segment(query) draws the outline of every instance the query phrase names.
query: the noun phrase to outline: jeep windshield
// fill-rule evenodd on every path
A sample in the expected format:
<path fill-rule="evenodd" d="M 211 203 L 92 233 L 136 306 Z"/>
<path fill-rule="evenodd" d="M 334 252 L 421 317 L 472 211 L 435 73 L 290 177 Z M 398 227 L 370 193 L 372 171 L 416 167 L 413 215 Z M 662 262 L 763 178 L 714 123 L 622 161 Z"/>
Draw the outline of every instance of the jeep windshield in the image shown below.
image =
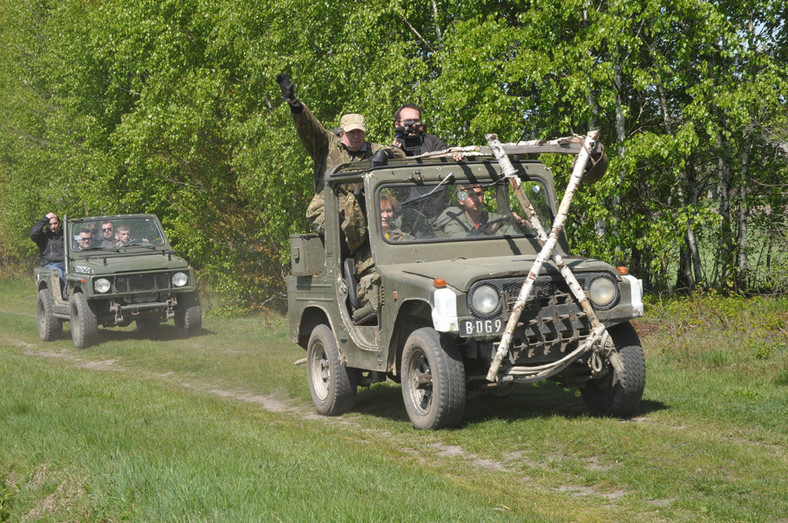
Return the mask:
<path fill-rule="evenodd" d="M 483 181 L 453 180 L 449 183 L 401 184 L 386 184 L 378 187 L 375 199 L 379 229 L 385 242 L 428 243 L 492 239 L 504 237 L 531 237 L 536 236 L 513 190 L 505 179 Z M 545 188 L 539 181 L 523 179 L 522 188 L 528 200 L 536 211 L 543 226 L 549 227 L 553 220 Z"/>
<path fill-rule="evenodd" d="M 71 242 L 71 252 L 75 254 L 87 251 L 117 251 L 128 247 L 139 246 L 150 248 L 162 247 L 166 246 L 166 239 L 159 222 L 155 217 L 147 216 L 115 216 L 111 217 L 86 218 L 68 221 L 68 237 Z"/>

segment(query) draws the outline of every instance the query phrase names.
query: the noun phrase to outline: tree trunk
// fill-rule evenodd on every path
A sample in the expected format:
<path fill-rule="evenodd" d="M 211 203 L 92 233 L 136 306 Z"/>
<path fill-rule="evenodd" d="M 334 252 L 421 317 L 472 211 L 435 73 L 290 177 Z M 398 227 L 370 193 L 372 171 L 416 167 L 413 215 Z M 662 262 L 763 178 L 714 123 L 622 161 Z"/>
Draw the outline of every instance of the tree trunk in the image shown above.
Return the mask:
<path fill-rule="evenodd" d="M 657 86 L 659 98 L 660 111 L 662 114 L 664 129 L 667 135 L 671 135 L 672 133 L 667 107 L 667 103 L 665 94 L 664 89 L 661 78 L 657 81 Z"/>
<path fill-rule="evenodd" d="M 438 9 L 436 0 L 433 0 L 432 4 L 434 21 L 435 23 L 435 28 L 437 40 L 438 45 L 440 46 L 442 39 L 442 34 L 439 22 L 438 13 Z"/>
<path fill-rule="evenodd" d="M 614 69 L 615 74 L 614 79 L 614 85 L 616 89 L 616 100 L 615 117 L 616 139 L 619 144 L 618 153 L 619 158 L 623 158 L 625 151 L 624 143 L 626 128 L 626 123 L 624 111 L 623 89 L 620 66 L 616 65 Z M 612 213 L 616 220 L 615 231 L 618 236 L 620 229 L 620 220 L 618 210 L 620 202 L 620 198 L 617 192 L 612 201 Z M 615 264 L 620 266 L 623 262 L 622 259 L 622 249 L 619 242 L 615 250 Z M 623 186 L 624 178 L 624 173 L 623 169 L 619 171 L 619 190 Z"/>
<path fill-rule="evenodd" d="M 686 237 L 687 246 L 690 252 L 694 278 L 694 285 L 700 284 L 703 280 L 703 274 L 700 255 L 697 241 L 693 227 L 694 225 L 694 220 L 690 219 L 687 224 Z M 687 180 L 690 205 L 697 205 L 699 198 L 699 190 L 697 176 L 695 169 L 691 162 L 688 162 L 687 175 Z"/>
<path fill-rule="evenodd" d="M 680 247 L 679 266 L 676 283 L 676 290 L 679 291 L 686 289 L 691 289 L 693 285 L 691 267 L 691 258 L 685 237 L 685 244 Z"/>
<path fill-rule="evenodd" d="M 749 162 L 752 145 L 752 138 L 748 135 L 743 149 L 741 163 L 741 182 L 739 194 L 740 202 L 739 225 L 738 252 L 738 286 L 740 290 L 745 290 L 747 285 L 748 265 L 748 235 L 747 220 L 748 216 L 747 199 L 747 186 Z"/>
<path fill-rule="evenodd" d="M 717 152 L 718 197 L 719 201 L 718 206 L 718 213 L 721 219 L 719 230 L 719 243 L 717 261 L 717 265 L 719 272 L 719 279 L 717 283 L 723 287 L 726 287 L 730 268 L 731 268 L 731 239 L 732 233 L 731 229 L 730 206 L 729 191 L 730 185 L 725 150 L 726 144 L 721 132 L 718 130 L 716 135 L 718 154 Z"/>

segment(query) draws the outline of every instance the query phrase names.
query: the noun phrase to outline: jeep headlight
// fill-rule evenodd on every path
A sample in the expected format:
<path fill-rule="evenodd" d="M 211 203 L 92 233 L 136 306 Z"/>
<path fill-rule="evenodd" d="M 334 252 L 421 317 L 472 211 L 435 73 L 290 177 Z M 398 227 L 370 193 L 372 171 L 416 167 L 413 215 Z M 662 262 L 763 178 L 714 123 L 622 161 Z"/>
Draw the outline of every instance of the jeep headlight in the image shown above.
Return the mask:
<path fill-rule="evenodd" d="M 589 288 L 589 297 L 595 306 L 602 308 L 610 306 L 616 298 L 617 292 L 617 286 L 613 281 L 605 277 L 599 277 L 592 281 Z"/>
<path fill-rule="evenodd" d="M 492 313 L 498 308 L 499 302 L 499 296 L 497 291 L 490 285 L 481 285 L 474 290 L 471 299 L 471 305 L 475 311 L 484 315 Z"/>
<path fill-rule="evenodd" d="M 172 282 L 175 287 L 181 287 L 185 286 L 188 282 L 188 275 L 182 272 L 178 272 L 172 275 Z"/>
<path fill-rule="evenodd" d="M 105 278 L 100 278 L 94 281 L 94 290 L 98 293 L 107 293 L 111 288 L 111 284 L 109 280 Z"/>

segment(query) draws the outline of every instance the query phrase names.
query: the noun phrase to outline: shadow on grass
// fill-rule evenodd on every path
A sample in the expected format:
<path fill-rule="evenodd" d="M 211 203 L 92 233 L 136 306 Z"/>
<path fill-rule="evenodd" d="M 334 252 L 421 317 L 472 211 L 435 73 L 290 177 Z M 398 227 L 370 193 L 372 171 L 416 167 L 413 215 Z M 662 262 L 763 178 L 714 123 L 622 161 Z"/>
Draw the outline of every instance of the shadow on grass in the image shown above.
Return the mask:
<path fill-rule="evenodd" d="M 495 397 L 488 393 L 470 397 L 466 401 L 464 423 L 476 423 L 492 420 L 514 421 L 559 415 L 568 418 L 575 418 L 589 415 L 579 391 L 575 389 L 565 389 L 551 382 L 545 382 L 532 385 L 522 385 L 515 387 L 507 397 Z M 353 411 L 398 421 L 410 422 L 404 406 L 400 387 L 392 382 L 375 385 L 368 389 L 360 388 Z M 633 418 L 669 408 L 662 402 L 643 399 Z"/>
<path fill-rule="evenodd" d="M 97 346 L 107 342 L 131 340 L 168 341 L 181 340 L 213 335 L 216 334 L 212 331 L 202 328 L 198 331 L 191 334 L 187 337 L 180 332 L 175 325 L 163 323 L 157 327 L 147 328 L 143 330 L 138 329 L 132 326 L 128 327 L 99 327 L 96 339 L 92 346 Z M 65 323 L 63 333 L 63 339 L 70 339 L 71 335 Z"/>

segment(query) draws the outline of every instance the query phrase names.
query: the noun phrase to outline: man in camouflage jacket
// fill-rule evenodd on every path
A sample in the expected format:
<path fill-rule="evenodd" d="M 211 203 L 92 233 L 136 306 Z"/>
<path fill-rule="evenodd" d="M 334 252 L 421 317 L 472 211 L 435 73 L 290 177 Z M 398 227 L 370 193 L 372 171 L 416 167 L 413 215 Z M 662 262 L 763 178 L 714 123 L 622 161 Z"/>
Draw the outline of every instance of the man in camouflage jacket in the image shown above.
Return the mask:
<path fill-rule="evenodd" d="M 276 79 L 280 86 L 284 100 L 289 104 L 292 118 L 300 140 L 314 162 L 313 177 L 315 193 L 306 214 L 313 228 L 322 235 L 325 231 L 325 176 L 328 170 L 339 164 L 369 159 L 376 155 L 384 154 L 386 158 L 404 158 L 406 154 L 401 150 L 366 141 L 366 123 L 363 115 L 351 113 L 344 115 L 340 121 L 340 130 L 338 134 L 325 128 L 304 103 L 295 98 L 293 85 L 286 74 L 277 74 Z M 356 274 L 361 283 L 359 290 L 359 298 L 365 305 L 369 305 L 369 296 L 379 285 L 379 278 L 368 245 L 368 232 L 361 188 L 355 185 L 344 185 L 339 188 L 338 203 L 342 222 L 340 226 L 349 249 L 355 260 Z"/>
<path fill-rule="evenodd" d="M 404 157 L 404 153 L 397 149 L 366 141 L 366 122 L 361 114 L 345 114 L 340 121 L 340 130 L 339 135 L 325 128 L 306 106 L 294 96 L 294 87 L 285 73 L 276 76 L 282 92 L 283 98 L 288 102 L 295 127 L 300 140 L 314 161 L 313 176 L 315 195 L 307 211 L 307 217 L 315 230 L 320 233 L 324 233 L 325 214 L 324 179 L 327 171 L 339 164 L 368 159 L 381 150 L 390 158 L 397 157 Z M 366 224 L 359 205 L 359 189 L 351 186 L 341 188 L 339 203 L 341 211 L 345 211 L 345 219 L 342 225 L 350 250 L 354 252 L 362 245 L 366 237 Z"/>

